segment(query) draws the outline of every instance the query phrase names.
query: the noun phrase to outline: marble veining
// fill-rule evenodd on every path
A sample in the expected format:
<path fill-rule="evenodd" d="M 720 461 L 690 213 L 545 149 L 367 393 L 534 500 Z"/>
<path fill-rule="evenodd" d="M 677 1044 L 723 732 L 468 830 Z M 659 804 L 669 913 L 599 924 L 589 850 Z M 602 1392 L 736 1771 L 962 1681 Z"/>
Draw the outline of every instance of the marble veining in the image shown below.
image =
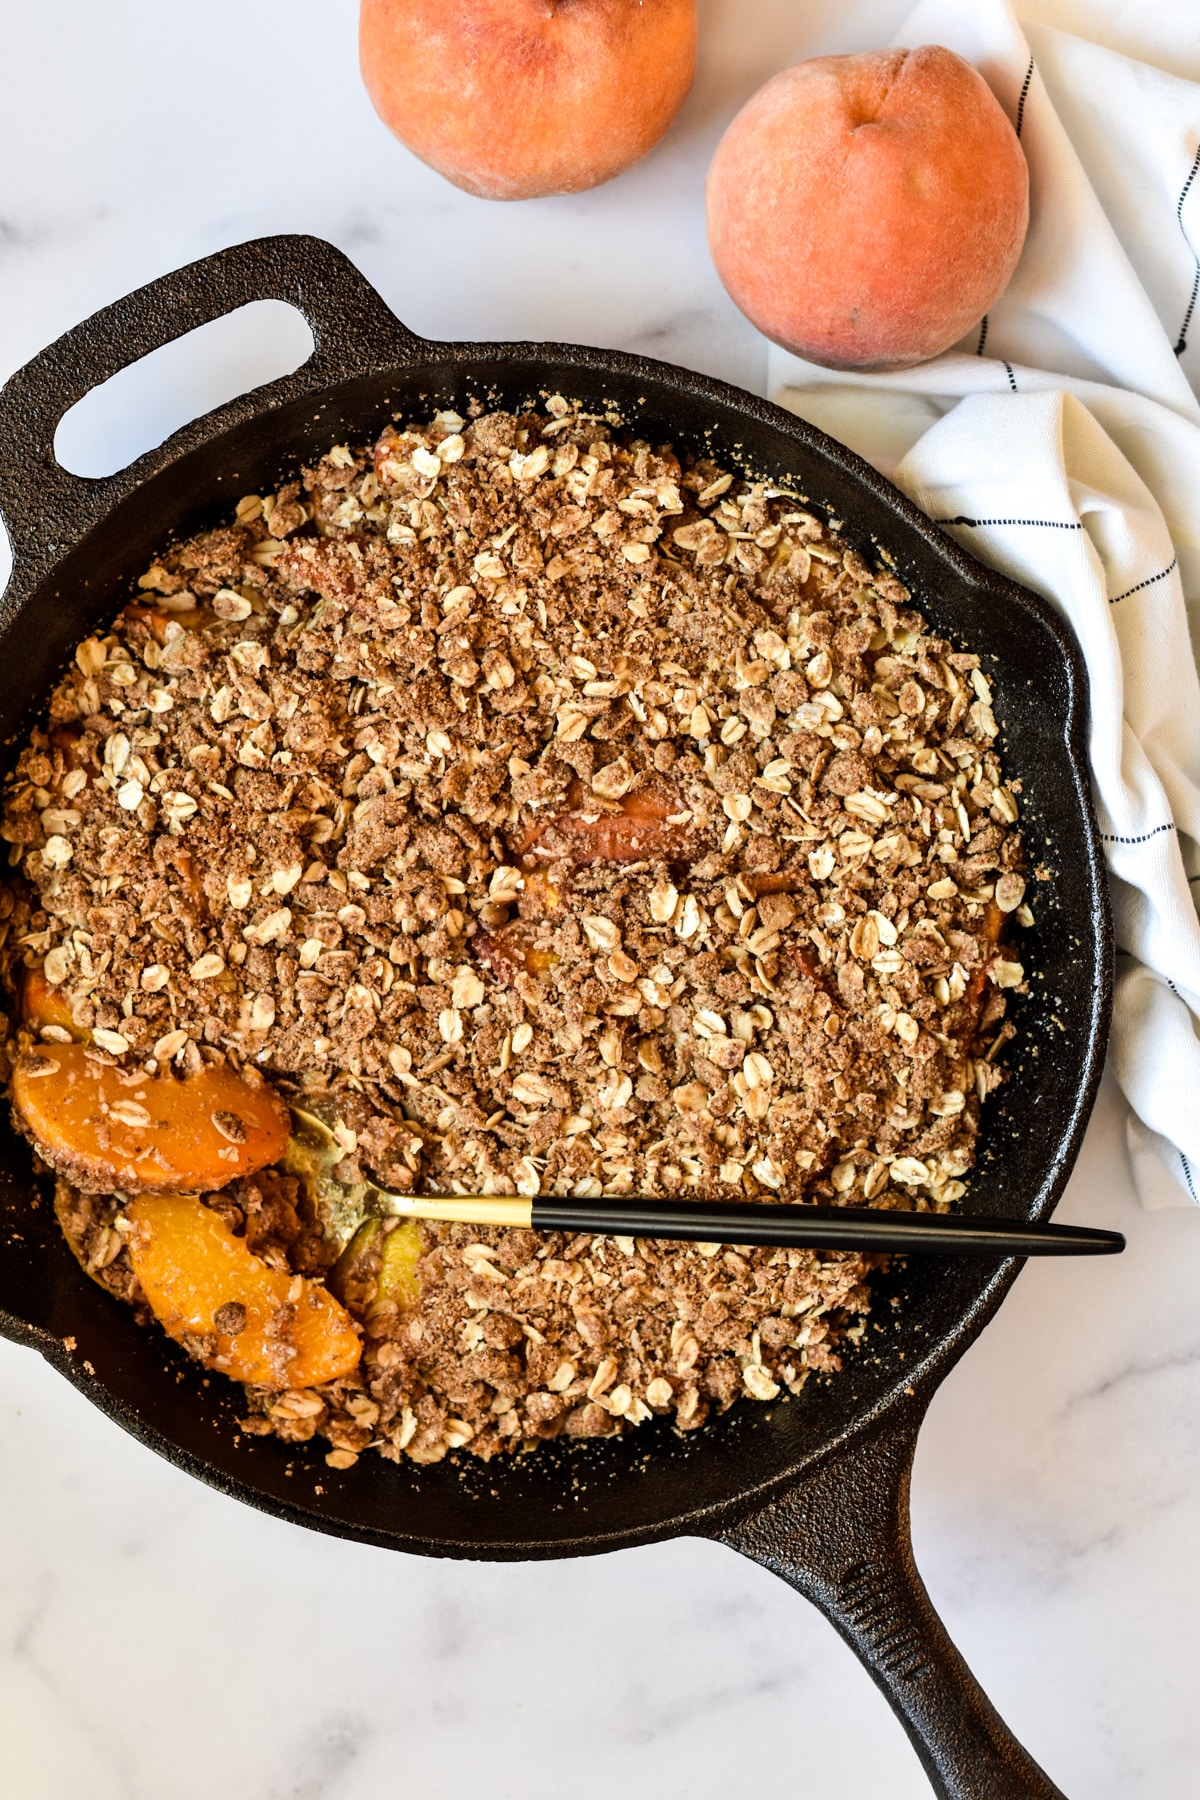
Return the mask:
<path fill-rule="evenodd" d="M 367 1800 L 380 1793 L 436 1793 L 440 1800 L 593 1800 L 836 1792 L 842 1800 L 923 1800 L 929 1789 L 899 1727 L 844 1645 L 783 1583 L 719 1546 L 688 1540 L 586 1561 L 516 1567 L 422 1561 L 310 1535 L 217 1497 L 126 1438 L 31 1353 L 0 1341 L 0 1716 L 5 1790 L 26 1800 Z M 696 90 L 668 143 L 623 181 L 576 199 L 494 208 L 451 190 L 386 139 L 358 88 L 352 0 L 148 9 L 132 0 L 93 9 L 47 0 L 0 25 L 0 377 L 90 311 L 172 266 L 237 239 L 277 230 L 315 231 L 345 247 L 414 330 L 432 336 L 554 338 L 640 349 L 763 390 L 766 347 L 724 296 L 704 252 L 702 174 L 716 136 L 759 80 L 799 56 L 884 42 L 909 9 L 906 0 L 700 0 L 706 47 Z M 935 1399 L 917 1453 L 913 1501 L 917 1559 L 949 1628 L 1001 1711 L 1068 1794 L 1096 1800 L 1189 1800 L 1194 1791 L 1200 1508 L 1200 1222 L 1192 1213 L 1141 1213 L 1131 1197 L 1119 1095 L 1107 1084 L 1060 1216 L 1124 1229 L 1130 1251 L 1114 1262 L 1034 1264 Z M 1200 77 L 1195 4 L 1164 0 L 1144 27 L 1157 61 Z M 1115 47 L 1137 48 L 1132 8 L 1045 0 L 1036 15 L 1070 29 L 1109 18 Z"/>

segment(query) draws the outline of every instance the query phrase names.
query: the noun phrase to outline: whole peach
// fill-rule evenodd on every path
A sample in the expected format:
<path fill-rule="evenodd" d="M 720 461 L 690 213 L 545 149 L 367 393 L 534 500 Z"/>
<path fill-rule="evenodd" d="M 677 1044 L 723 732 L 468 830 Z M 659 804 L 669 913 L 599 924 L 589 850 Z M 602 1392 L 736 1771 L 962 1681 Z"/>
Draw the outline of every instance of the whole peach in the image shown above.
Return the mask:
<path fill-rule="evenodd" d="M 717 270 L 737 305 L 767 336 L 807 359 L 835 368 L 879 369 L 904 366 L 938 355 L 978 323 L 1006 286 L 1018 261 L 1028 224 L 1028 167 L 1014 128 L 984 80 L 968 63 L 941 46 L 813 59 L 781 73 L 757 92 L 732 122 L 714 154 L 707 185 L 709 243 Z"/>
<path fill-rule="evenodd" d="M 483 197 L 507 200 L 573 192 L 607 181 L 640 160 L 665 133 L 693 83 L 696 46 L 696 0 L 361 0 L 360 63 L 368 93 L 382 120 L 414 153 L 458 186 Z"/>

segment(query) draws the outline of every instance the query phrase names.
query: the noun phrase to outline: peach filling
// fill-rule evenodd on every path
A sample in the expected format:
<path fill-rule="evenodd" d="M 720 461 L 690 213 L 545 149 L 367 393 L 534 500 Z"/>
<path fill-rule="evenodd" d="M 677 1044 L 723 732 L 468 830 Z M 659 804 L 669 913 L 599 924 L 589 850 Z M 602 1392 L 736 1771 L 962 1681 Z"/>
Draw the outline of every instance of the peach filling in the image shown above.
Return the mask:
<path fill-rule="evenodd" d="M 129 620 L 142 622 L 148 627 L 158 644 L 165 647 L 168 640 L 168 627 L 173 623 L 187 631 L 202 631 L 217 622 L 217 616 L 210 607 L 200 604 L 183 611 L 174 611 L 144 603 L 134 602 L 125 609 Z"/>
<path fill-rule="evenodd" d="M 628 794 L 620 800 L 618 812 L 593 811 L 581 782 L 576 779 L 569 786 L 566 811 L 532 827 L 515 847 L 523 867 L 536 868 L 538 859 L 544 862 L 566 856 L 578 867 L 603 862 L 618 864 L 641 861 L 677 861 L 687 857 L 692 844 L 688 829 L 678 822 L 682 807 L 676 795 L 646 788 Z M 565 851 L 545 841 L 550 833 L 567 842 Z"/>
<path fill-rule="evenodd" d="M 70 1002 L 65 992 L 48 981 L 42 968 L 38 967 L 24 971 L 20 994 L 20 1013 L 23 1021 L 38 1030 L 48 1026 L 67 1031 L 75 1041 L 86 1041 L 90 1034 L 75 1023 Z"/>
<path fill-rule="evenodd" d="M 387 1303 L 404 1312 L 416 1304 L 420 1294 L 418 1266 L 422 1253 L 421 1229 L 416 1220 L 388 1221 L 369 1219 L 360 1226 L 329 1274 L 329 1285 L 355 1314 L 364 1315 L 376 1304 Z"/>
<path fill-rule="evenodd" d="M 15 1109 L 47 1162 L 77 1185 L 96 1192 L 143 1193 L 214 1190 L 278 1161 L 290 1135 L 289 1111 L 267 1085 L 253 1086 L 227 1064 L 208 1065 L 183 1079 L 124 1070 L 84 1044 L 41 1045 L 22 1054 L 13 1071 L 12 1088 Z"/>
<path fill-rule="evenodd" d="M 563 892 L 539 861 L 567 862 L 577 868 L 603 863 L 619 865 L 643 861 L 686 861 L 696 846 L 686 827 L 677 822 L 682 803 L 669 792 L 645 789 L 623 797 L 616 812 L 591 811 L 584 785 L 577 778 L 569 786 L 566 811 L 533 825 L 513 847 L 524 876 L 522 913 L 551 915 L 563 905 Z M 491 932 L 479 931 L 474 940 L 475 954 L 507 985 L 520 973 L 544 978 L 558 962 L 556 953 L 533 942 L 530 919 L 523 917 Z"/>
<path fill-rule="evenodd" d="M 133 1227 L 129 1240 L 130 1261 L 149 1306 L 168 1335 L 178 1341 L 201 1338 L 216 1341 L 198 1357 L 205 1366 L 242 1382 L 279 1390 L 323 1385 L 351 1373 L 359 1363 L 362 1345 L 351 1317 L 324 1286 L 269 1266 L 253 1253 L 216 1212 L 194 1197 L 176 1194 L 142 1195 L 130 1203 L 125 1215 Z"/>

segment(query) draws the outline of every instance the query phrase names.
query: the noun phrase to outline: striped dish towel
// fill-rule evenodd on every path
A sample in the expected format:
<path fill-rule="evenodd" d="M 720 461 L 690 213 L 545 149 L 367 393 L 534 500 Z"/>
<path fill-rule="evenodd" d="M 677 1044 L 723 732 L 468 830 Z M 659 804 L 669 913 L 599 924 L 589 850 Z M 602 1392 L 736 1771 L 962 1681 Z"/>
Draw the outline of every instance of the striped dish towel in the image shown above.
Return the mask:
<path fill-rule="evenodd" d="M 826 371 L 773 348 L 769 379 L 774 398 L 859 450 L 977 556 L 1054 602 L 1075 630 L 1088 665 L 1091 696 L 1090 766 L 1111 879 L 1119 952 L 1111 1063 L 1130 1106 L 1128 1132 L 1134 1179 L 1146 1205 L 1200 1202 L 1200 692 L 1194 647 L 1200 643 L 1200 404 L 1200 202 L 1200 86 L 1054 29 L 1019 25 L 1005 0 L 925 0 L 908 19 L 898 44 L 944 43 L 979 67 L 1020 131 L 1031 171 L 1032 227 L 1016 277 L 987 320 L 957 349 L 914 370 L 857 376 Z"/>

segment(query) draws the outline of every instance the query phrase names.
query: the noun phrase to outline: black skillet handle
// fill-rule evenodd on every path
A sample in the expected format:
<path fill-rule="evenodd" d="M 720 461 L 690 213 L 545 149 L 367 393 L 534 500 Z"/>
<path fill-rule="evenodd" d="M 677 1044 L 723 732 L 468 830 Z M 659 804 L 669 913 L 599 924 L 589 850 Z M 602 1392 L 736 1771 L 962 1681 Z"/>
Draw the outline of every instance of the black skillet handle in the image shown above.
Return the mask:
<path fill-rule="evenodd" d="M 940 1800 L 1064 1800 L 1064 1796 L 1016 1740 L 985 1695 L 936 1614 L 914 1562 L 909 1528 L 910 1477 L 920 1413 L 896 1428 L 892 1425 L 831 1459 L 781 1499 L 721 1534 L 721 1540 L 780 1576 L 814 1603 L 854 1650 L 901 1719 Z"/>
<path fill-rule="evenodd" d="M 341 252 L 323 240 L 303 235 L 281 235 L 234 245 L 166 275 L 95 313 L 39 353 L 0 389 L 0 511 L 12 542 L 15 569 L 7 598 L 10 604 L 29 587 L 121 497 L 146 476 L 255 411 L 280 406 L 342 381 L 427 359 L 427 345 L 399 322 L 370 283 Z M 101 480 L 82 478 L 63 469 L 54 455 L 54 433 L 63 414 L 87 393 L 125 367 L 201 325 L 263 298 L 294 304 L 312 327 L 314 353 L 298 370 L 187 425 L 129 467 Z"/>

